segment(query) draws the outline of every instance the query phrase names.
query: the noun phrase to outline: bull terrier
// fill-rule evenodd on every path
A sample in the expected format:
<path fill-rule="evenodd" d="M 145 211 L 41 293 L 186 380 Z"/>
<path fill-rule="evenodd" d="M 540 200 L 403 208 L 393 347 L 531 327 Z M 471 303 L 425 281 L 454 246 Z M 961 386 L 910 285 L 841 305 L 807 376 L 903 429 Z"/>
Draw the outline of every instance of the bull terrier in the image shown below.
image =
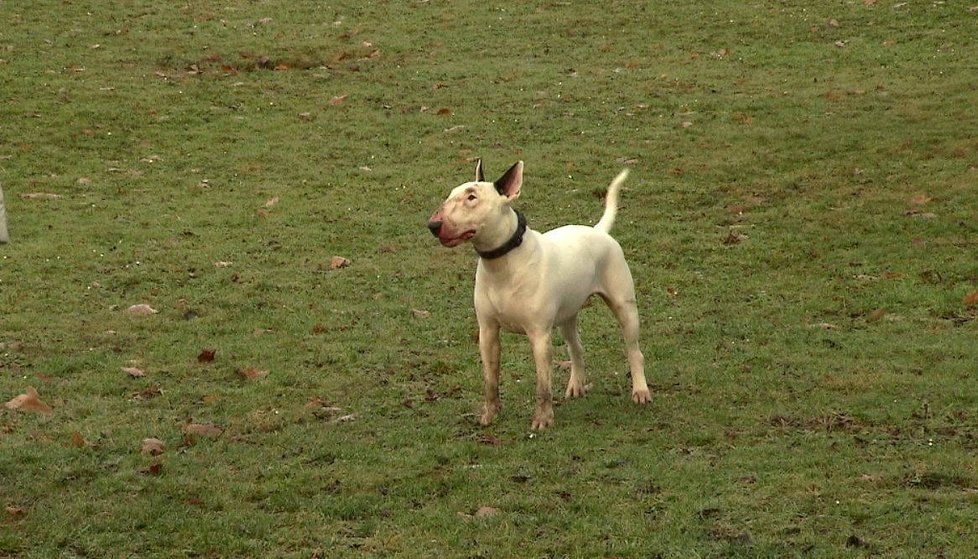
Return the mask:
<path fill-rule="evenodd" d="M 633 280 L 619 243 L 609 233 L 617 213 L 619 189 L 629 173 L 626 168 L 609 184 L 603 216 L 595 226 L 569 225 L 541 233 L 529 228 L 523 215 L 511 207 L 520 194 L 523 180 L 523 161 L 516 162 L 497 182 L 486 182 L 481 159 L 476 163 L 476 180 L 456 186 L 429 220 L 428 227 L 444 247 L 454 247 L 470 240 L 479 256 L 475 279 L 474 302 L 479 328 L 479 346 L 484 378 L 484 404 L 480 419 L 481 425 L 489 425 L 501 408 L 499 397 L 500 329 L 526 334 L 529 338 L 536 368 L 536 404 L 531 426 L 533 430 L 545 429 L 553 424 L 552 381 L 552 330 L 559 327 L 566 342 L 571 360 L 571 371 L 565 394 L 567 398 L 583 396 L 588 388 L 577 322 L 578 313 L 592 294 L 598 294 L 613 312 L 622 329 L 632 382 L 631 399 L 637 404 L 646 404 L 652 400 L 644 373 L 644 358 L 639 346 L 639 318 Z"/>

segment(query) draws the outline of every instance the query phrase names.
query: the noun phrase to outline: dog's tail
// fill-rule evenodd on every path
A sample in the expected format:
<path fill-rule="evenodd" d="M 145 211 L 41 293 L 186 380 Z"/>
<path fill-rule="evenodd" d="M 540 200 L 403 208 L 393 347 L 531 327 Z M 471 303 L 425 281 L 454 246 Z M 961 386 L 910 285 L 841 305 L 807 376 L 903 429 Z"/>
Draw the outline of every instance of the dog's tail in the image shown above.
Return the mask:
<path fill-rule="evenodd" d="M 621 171 L 611 183 L 607 192 L 604 212 L 601 218 L 594 228 L 605 233 L 609 233 L 614 222 L 617 212 L 620 188 L 629 174 L 629 170 L 626 168 Z"/>

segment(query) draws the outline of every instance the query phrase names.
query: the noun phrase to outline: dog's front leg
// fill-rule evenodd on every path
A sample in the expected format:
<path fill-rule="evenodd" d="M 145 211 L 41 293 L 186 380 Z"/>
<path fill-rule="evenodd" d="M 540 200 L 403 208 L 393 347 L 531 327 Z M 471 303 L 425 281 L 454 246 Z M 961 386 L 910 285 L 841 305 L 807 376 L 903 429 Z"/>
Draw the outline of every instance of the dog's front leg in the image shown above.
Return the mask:
<path fill-rule="evenodd" d="M 551 385 L 552 369 L 552 357 L 551 332 L 548 328 L 546 331 L 528 332 L 536 367 L 536 405 L 531 426 L 532 430 L 542 430 L 553 424 L 553 411 Z"/>
<path fill-rule="evenodd" d="M 497 324 L 480 324 L 479 335 L 479 343 L 484 379 L 484 402 L 483 411 L 480 420 L 480 425 L 489 425 L 501 407 L 499 396 L 500 341 L 500 329 Z"/>

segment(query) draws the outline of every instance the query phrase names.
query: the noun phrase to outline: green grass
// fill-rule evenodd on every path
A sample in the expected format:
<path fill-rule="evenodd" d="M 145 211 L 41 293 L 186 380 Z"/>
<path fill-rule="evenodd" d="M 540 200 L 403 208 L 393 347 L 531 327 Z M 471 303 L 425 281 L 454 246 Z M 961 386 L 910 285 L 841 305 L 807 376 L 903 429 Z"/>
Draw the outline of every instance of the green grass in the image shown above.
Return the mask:
<path fill-rule="evenodd" d="M 0 402 L 35 386 L 54 413 L 0 412 L 0 557 L 968 557 L 978 545 L 973 526 L 978 497 L 977 311 L 964 298 L 978 288 L 978 121 L 975 70 L 978 13 L 959 2 L 542 2 L 199 2 L 184 4 L 134 2 L 0 2 L 0 179 L 6 195 L 12 244 L 0 246 Z M 496 175 L 518 158 L 527 163 L 521 207 L 536 230 L 599 218 L 603 188 L 623 165 L 633 170 L 615 229 L 636 277 L 653 403 L 642 408 L 631 405 L 619 332 L 601 304 L 582 312 L 582 331 L 594 390 L 584 399 L 558 403 L 554 428 L 531 436 L 533 369 L 525 339 L 504 337 L 503 413 L 490 428 L 476 425 L 481 386 L 471 299 L 474 254 L 438 247 L 423 225 L 449 188 L 471 177 L 476 156 Z M 189 424 L 216 424 L 217 437 L 184 434 Z M 149 436 L 167 443 L 160 457 L 139 452 Z M 146 302 L 159 313 L 130 317 L 127 307 Z M 330 269 L 335 254 L 351 259 L 349 268 Z M 217 349 L 212 363 L 196 359 L 205 348 Z M 121 371 L 132 364 L 146 371 L 139 379 Z M 249 380 L 249 367 L 269 375 Z"/>

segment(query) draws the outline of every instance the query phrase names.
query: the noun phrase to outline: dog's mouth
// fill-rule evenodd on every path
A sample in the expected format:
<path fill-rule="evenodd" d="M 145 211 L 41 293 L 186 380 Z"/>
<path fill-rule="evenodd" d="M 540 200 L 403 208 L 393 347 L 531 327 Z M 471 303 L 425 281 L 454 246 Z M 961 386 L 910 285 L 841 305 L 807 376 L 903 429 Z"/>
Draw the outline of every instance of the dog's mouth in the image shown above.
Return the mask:
<path fill-rule="evenodd" d="M 439 236 L 439 240 L 442 245 L 446 247 L 455 247 L 471 239 L 476 234 L 476 230 L 469 230 L 456 237 L 447 237 Z"/>

